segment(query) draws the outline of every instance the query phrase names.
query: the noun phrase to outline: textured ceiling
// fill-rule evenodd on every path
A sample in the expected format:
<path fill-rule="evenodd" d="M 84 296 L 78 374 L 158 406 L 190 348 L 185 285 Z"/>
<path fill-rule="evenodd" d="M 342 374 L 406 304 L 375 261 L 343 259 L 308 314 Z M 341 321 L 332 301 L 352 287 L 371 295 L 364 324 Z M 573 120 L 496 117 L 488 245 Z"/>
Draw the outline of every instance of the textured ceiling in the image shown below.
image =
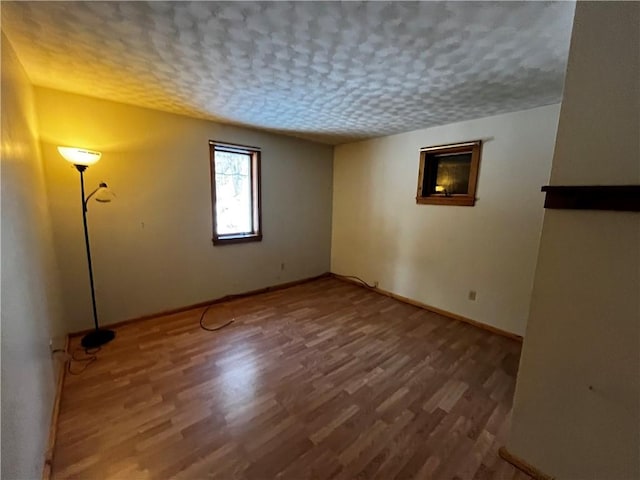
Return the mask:
<path fill-rule="evenodd" d="M 293 2 L 2 2 L 2 29 L 8 36 L 32 81 L 38 85 L 196 117 L 263 128 L 335 144 L 560 102 L 574 7 L 574 3 L 518 2 L 511 3 L 477 2 L 375 2 L 365 3 Z"/>

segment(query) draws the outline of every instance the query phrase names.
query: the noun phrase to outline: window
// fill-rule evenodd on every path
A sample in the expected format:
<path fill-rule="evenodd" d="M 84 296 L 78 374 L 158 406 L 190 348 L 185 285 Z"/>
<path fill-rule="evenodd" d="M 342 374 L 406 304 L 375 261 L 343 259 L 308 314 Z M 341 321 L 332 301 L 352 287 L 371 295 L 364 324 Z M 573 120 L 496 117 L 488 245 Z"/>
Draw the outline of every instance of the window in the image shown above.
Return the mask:
<path fill-rule="evenodd" d="M 217 245 L 222 244 L 255 241 L 262 241 L 260 206 L 260 149 L 256 148 L 210 141 L 211 182 L 212 186 L 213 243 Z"/>
<path fill-rule="evenodd" d="M 420 163 L 416 203 L 423 204 L 474 206 L 481 149 L 481 140 L 471 142 L 422 148 L 420 152 Z"/>

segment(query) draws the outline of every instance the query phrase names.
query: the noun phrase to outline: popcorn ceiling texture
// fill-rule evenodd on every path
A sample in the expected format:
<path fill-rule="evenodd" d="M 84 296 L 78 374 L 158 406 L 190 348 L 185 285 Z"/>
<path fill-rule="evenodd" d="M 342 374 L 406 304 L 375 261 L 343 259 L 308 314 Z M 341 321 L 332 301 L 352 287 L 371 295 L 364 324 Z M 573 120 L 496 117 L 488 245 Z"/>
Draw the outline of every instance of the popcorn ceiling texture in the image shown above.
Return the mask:
<path fill-rule="evenodd" d="M 2 28 L 14 47 L 33 84 L 185 115 L 272 130 L 333 144 L 423 128 L 560 102 L 575 4 L 540 2 L 415 2 L 347 2 L 343 3 L 305 2 L 2 2 Z"/>

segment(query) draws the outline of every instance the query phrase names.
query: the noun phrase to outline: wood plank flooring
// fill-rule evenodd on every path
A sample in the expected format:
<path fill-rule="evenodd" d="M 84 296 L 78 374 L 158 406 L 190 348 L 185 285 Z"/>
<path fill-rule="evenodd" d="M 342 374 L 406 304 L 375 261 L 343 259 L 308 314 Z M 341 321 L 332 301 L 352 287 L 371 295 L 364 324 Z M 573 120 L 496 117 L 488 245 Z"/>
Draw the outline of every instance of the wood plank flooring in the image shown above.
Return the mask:
<path fill-rule="evenodd" d="M 138 322 L 118 327 L 116 340 L 103 348 L 82 374 L 65 378 L 52 472 L 54 478 L 112 479 L 331 479 L 529 479 L 496 455 L 507 433 L 520 349 L 520 343 L 432 313 L 333 278 L 323 278 L 312 282 L 211 307 L 204 320 L 211 327 L 235 317 L 235 323 L 215 333 L 201 330 L 197 322 L 203 309 Z M 84 365 L 74 362 L 74 371 Z"/>

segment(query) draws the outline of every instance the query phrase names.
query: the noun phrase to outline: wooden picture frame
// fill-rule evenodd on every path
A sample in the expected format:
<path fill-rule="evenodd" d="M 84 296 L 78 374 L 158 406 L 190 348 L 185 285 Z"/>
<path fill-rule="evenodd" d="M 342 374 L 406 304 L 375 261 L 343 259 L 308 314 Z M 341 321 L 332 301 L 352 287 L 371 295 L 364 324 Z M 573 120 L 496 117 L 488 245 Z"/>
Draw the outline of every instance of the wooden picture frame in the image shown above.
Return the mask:
<path fill-rule="evenodd" d="M 467 206 L 475 206 L 477 184 L 482 143 L 481 139 L 468 142 L 421 148 L 416 204 Z"/>

